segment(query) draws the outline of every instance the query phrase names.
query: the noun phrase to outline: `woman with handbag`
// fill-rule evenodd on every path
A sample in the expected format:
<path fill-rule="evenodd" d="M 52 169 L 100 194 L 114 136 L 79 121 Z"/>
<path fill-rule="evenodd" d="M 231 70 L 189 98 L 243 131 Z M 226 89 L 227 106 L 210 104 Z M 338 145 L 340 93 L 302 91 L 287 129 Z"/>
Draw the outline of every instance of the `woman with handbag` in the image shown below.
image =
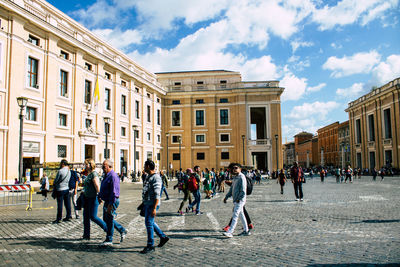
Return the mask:
<path fill-rule="evenodd" d="M 49 180 L 46 174 L 44 173 L 42 178 L 41 179 L 41 194 L 42 194 L 44 198 L 43 201 L 47 201 L 48 199 L 47 194 L 49 190 Z"/>
<path fill-rule="evenodd" d="M 105 231 L 107 231 L 106 223 L 97 216 L 98 209 L 99 203 L 97 196 L 98 192 L 100 191 L 100 187 L 99 176 L 95 169 L 95 163 L 93 159 L 86 159 L 84 163 L 85 165 L 85 169 L 88 174 L 83 182 L 84 187 L 83 188 L 84 192 L 83 193 L 83 206 L 84 210 L 83 211 L 83 219 L 84 227 L 83 240 L 90 240 L 90 220 L 91 220 L 101 227 Z"/>

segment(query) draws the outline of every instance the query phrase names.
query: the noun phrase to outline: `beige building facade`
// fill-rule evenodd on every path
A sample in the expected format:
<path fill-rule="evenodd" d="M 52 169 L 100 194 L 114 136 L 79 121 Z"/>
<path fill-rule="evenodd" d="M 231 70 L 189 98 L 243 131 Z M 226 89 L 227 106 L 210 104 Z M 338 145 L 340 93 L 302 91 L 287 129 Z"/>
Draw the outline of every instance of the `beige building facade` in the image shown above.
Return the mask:
<path fill-rule="evenodd" d="M 356 100 L 349 103 L 346 111 L 349 115 L 349 124 L 351 151 L 351 161 L 354 167 L 366 169 L 379 168 L 390 165 L 395 168 L 400 168 L 400 78 L 397 78 L 392 81 L 378 88 L 372 89 L 369 93 L 362 96 Z"/>
<path fill-rule="evenodd" d="M 144 69 L 125 55 L 102 41 L 80 25 L 45 1 L 10 1 L 0 0 L 0 174 L 0 183 L 7 183 L 18 177 L 19 119 L 20 110 L 16 98 L 25 97 L 29 100 L 25 112 L 23 139 L 24 177 L 30 169 L 31 180 L 39 180 L 42 170 L 33 166 L 49 162 L 55 162 L 65 158 L 71 162 L 83 162 L 85 158 L 94 158 L 97 163 L 104 159 L 105 139 L 105 116 L 111 119 L 107 145 L 116 172 L 134 170 L 134 161 L 136 157 L 136 168 L 141 170 L 144 159 L 151 158 L 159 165 L 161 149 L 161 132 L 162 100 L 166 92 L 158 82 L 154 74 Z M 138 127 L 137 152 L 134 156 L 133 125 Z M 94 91 L 98 83 L 100 99 L 97 105 L 93 101 Z"/>
<path fill-rule="evenodd" d="M 172 169 L 187 168 L 195 166 L 219 169 L 227 167 L 230 162 L 238 162 L 246 165 L 250 165 L 262 170 L 276 170 L 277 166 L 281 168 L 283 163 L 281 143 L 281 116 L 280 97 L 284 89 L 279 86 L 279 81 L 246 82 L 242 81 L 240 73 L 231 71 L 216 70 L 214 71 L 201 71 L 157 73 L 158 80 L 167 90 L 163 107 L 164 122 L 163 127 L 163 141 L 164 146 L 162 167 L 166 168 L 171 165 Z"/>

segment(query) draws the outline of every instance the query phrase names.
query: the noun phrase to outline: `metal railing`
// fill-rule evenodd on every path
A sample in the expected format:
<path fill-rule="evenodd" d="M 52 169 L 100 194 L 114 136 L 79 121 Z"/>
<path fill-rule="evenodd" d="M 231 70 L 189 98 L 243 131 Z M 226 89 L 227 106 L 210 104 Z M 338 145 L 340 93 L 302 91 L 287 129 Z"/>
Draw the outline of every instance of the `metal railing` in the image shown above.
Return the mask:
<path fill-rule="evenodd" d="M 23 205 L 27 205 L 26 211 L 27 210 L 32 210 L 32 198 L 33 188 L 28 184 L 16 184 L 12 185 L 0 185 L 0 207 L 9 206 Z"/>

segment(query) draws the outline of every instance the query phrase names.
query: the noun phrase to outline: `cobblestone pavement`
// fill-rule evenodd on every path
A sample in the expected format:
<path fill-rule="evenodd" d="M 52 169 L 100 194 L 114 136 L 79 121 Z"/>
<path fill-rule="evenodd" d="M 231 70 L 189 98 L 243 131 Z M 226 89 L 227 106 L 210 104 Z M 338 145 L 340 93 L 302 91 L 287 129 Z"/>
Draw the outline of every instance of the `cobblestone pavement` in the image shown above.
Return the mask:
<path fill-rule="evenodd" d="M 233 203 L 224 204 L 222 193 L 210 200 L 202 200 L 202 217 L 191 214 L 179 217 L 176 212 L 182 196 L 169 187 L 170 201 L 163 201 L 156 219 L 159 225 L 171 239 L 165 246 L 148 255 L 142 255 L 138 253 L 146 244 L 146 233 L 143 219 L 135 209 L 140 204 L 141 184 L 123 184 L 121 191 L 121 202 L 117 220 L 129 230 L 126 240 L 120 244 L 118 232 L 115 232 L 115 245 L 111 248 L 102 248 L 98 245 L 106 237 L 97 225 L 92 224 L 92 239 L 88 242 L 80 242 L 83 231 L 82 219 L 62 223 L 56 226 L 50 223 L 55 219 L 56 205 L 55 199 L 43 203 L 40 195 L 34 195 L 33 211 L 25 211 L 25 206 L 9 207 L 0 207 L 0 266 L 53 266 L 57 265 L 72 266 L 101 266 L 106 265 L 121 266 L 183 266 L 273 266 L 368 265 L 400 266 L 400 177 L 387 178 L 383 181 L 372 182 L 370 177 L 364 177 L 360 180 L 356 180 L 351 184 L 336 184 L 333 178 L 328 178 L 323 184 L 315 178 L 304 185 L 305 202 L 295 202 L 292 184 L 286 184 L 283 196 L 276 181 L 265 181 L 260 185 L 256 185 L 246 205 L 255 226 L 251 236 L 235 236 L 231 239 L 223 239 L 222 229 L 230 219 Z M 239 220 L 235 235 L 241 232 L 241 224 Z M 98 214 L 102 216 L 102 208 Z"/>

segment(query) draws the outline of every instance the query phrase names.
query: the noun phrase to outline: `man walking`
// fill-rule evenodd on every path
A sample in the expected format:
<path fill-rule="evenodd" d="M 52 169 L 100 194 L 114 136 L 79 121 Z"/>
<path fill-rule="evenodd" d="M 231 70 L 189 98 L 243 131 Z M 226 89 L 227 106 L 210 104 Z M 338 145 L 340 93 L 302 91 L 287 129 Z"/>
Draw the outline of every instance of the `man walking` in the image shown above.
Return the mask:
<path fill-rule="evenodd" d="M 76 218 L 77 219 L 79 219 L 79 214 L 77 208 L 77 192 L 79 181 L 80 179 L 78 174 L 75 170 L 71 169 L 70 172 L 71 172 L 71 176 L 69 182 L 69 197 L 72 203 L 74 210 Z"/>
<path fill-rule="evenodd" d="M 168 179 L 164 172 L 161 169 L 160 174 L 162 181 L 162 186 L 161 193 L 160 197 L 162 197 L 162 193 L 164 192 L 166 196 L 166 199 L 164 200 L 169 200 L 168 192 L 167 192 L 166 188 L 168 188 Z"/>
<path fill-rule="evenodd" d="M 229 238 L 233 238 L 233 233 L 237 224 L 239 216 L 242 222 L 244 231 L 239 235 L 250 235 L 250 233 L 246 219 L 245 214 L 244 216 L 243 208 L 246 202 L 246 191 L 247 183 L 246 178 L 241 171 L 241 165 L 238 163 L 231 163 L 229 167 L 232 174 L 232 185 L 230 188 L 223 201 L 226 203 L 228 198 L 232 196 L 233 198 L 234 207 L 233 212 L 232 221 L 229 228 L 223 235 Z"/>
<path fill-rule="evenodd" d="M 64 159 L 60 163 L 60 169 L 57 173 L 56 177 L 53 183 L 53 188 L 56 192 L 57 204 L 57 215 L 56 220 L 52 223 L 58 224 L 61 220 L 62 217 L 63 201 L 66 209 L 66 217 L 62 221 L 70 221 L 72 217 L 71 216 L 71 203 L 69 197 L 69 182 L 71 175 L 68 165 L 68 161 Z"/>
<path fill-rule="evenodd" d="M 195 199 L 188 207 L 186 210 L 187 213 L 191 208 L 193 211 L 193 208 L 196 204 L 196 215 L 201 215 L 200 208 L 201 197 L 200 188 L 201 177 L 200 175 L 201 171 L 199 166 L 195 166 L 194 169 L 194 174 L 196 181 L 197 185 L 197 189 L 193 191 L 190 192 L 192 192 Z M 189 180 L 189 184 L 191 183 Z M 191 190 L 193 189 L 188 189 Z"/>
<path fill-rule="evenodd" d="M 155 250 L 154 245 L 154 231 L 160 238 L 160 242 L 158 247 L 162 247 L 168 242 L 169 238 L 164 234 L 155 221 L 155 217 L 160 203 L 162 182 L 161 178 L 155 171 L 155 163 L 150 160 L 145 161 L 144 170 L 148 174 L 144 182 L 143 186 L 142 197 L 145 213 L 145 224 L 147 232 L 147 245 L 141 252 L 142 254 L 146 254 Z"/>
<path fill-rule="evenodd" d="M 294 162 L 294 166 L 291 169 L 291 178 L 293 185 L 294 183 L 294 188 L 296 199 L 296 201 L 303 201 L 303 197 L 302 184 L 304 181 L 304 174 L 302 169 L 298 164 L 297 162 Z"/>
<path fill-rule="evenodd" d="M 103 162 L 102 168 L 105 176 L 101 183 L 100 190 L 98 196 L 100 204 L 104 200 L 103 213 L 103 219 L 107 226 L 107 232 L 105 241 L 101 244 L 104 246 L 111 246 L 113 240 L 114 226 L 120 234 L 120 242 L 124 242 L 123 241 L 128 231 L 120 224 L 114 220 L 114 216 L 116 216 L 116 210 L 119 206 L 120 186 L 120 180 L 118 176 L 113 169 L 113 162 L 108 159 Z"/>

